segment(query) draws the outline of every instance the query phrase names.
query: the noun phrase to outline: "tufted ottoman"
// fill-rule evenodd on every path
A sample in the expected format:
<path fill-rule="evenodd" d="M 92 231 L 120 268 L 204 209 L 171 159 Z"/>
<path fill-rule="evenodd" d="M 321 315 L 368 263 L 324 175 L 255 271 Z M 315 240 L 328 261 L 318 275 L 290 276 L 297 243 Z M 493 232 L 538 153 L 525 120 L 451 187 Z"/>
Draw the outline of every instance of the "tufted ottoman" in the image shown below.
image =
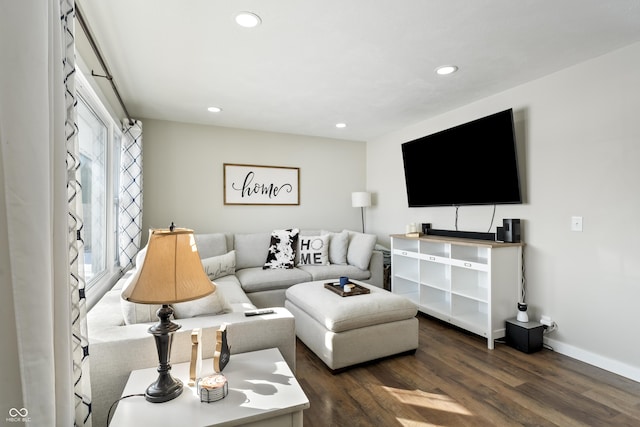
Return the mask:
<path fill-rule="evenodd" d="M 327 280 L 296 284 L 287 289 L 285 307 L 295 316 L 296 335 L 306 345 L 334 372 L 353 365 L 400 353 L 415 352 L 418 346 L 418 332 L 417 307 L 410 300 L 377 287 L 353 280 L 352 282 L 371 289 L 369 294 L 343 297 L 323 287 Z"/>

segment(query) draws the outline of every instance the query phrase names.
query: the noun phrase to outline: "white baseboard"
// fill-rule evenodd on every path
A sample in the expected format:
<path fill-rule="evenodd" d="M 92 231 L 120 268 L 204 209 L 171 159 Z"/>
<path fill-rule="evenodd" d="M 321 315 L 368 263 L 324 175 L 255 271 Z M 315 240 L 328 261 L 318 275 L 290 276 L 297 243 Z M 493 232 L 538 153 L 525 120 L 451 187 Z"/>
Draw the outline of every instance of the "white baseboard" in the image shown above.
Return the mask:
<path fill-rule="evenodd" d="M 553 348 L 554 351 L 616 374 L 620 375 L 635 381 L 640 382 L 640 368 L 623 363 L 603 356 L 601 356 L 547 337 L 543 337 L 543 342 Z"/>

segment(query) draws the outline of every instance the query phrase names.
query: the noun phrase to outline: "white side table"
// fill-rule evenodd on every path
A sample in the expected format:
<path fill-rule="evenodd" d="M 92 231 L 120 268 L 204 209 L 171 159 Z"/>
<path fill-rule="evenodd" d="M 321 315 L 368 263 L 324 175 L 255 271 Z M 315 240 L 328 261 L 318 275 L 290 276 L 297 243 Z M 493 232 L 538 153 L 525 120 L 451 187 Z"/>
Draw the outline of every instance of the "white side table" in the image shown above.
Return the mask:
<path fill-rule="evenodd" d="M 184 382 L 184 390 L 180 396 L 168 402 L 160 403 L 147 402 L 143 396 L 126 398 L 120 401 L 113 415 L 110 425 L 120 427 L 136 427 L 150 425 L 189 426 L 281 426 L 303 427 L 303 410 L 309 407 L 309 401 L 295 377 L 282 357 L 277 348 L 232 355 L 223 372 L 228 381 L 229 389 L 228 395 L 224 399 L 210 403 L 201 403 L 195 387 L 188 387 L 189 362 L 172 365 L 172 375 Z M 146 389 L 157 377 L 156 367 L 132 371 L 121 396 L 143 393 Z M 203 360 L 202 376 L 213 375 L 213 359 Z"/>

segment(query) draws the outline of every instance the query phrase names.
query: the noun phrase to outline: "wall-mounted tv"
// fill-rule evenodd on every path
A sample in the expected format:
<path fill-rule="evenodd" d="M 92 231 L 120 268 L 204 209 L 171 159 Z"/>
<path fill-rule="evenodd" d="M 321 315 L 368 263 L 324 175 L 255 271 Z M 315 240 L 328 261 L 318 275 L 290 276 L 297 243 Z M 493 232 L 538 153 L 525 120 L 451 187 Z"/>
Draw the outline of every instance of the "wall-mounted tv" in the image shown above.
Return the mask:
<path fill-rule="evenodd" d="M 451 206 L 495 204 L 518 204 L 522 202 L 512 108 L 402 144 L 402 150 L 407 194 L 409 207 Z"/>

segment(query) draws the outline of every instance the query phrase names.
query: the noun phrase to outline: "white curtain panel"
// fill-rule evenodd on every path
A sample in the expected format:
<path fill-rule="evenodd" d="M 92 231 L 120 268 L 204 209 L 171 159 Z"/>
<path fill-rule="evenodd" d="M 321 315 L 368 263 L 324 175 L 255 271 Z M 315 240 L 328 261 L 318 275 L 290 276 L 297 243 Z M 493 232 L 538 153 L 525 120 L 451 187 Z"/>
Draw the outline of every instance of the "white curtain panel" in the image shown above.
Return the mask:
<path fill-rule="evenodd" d="M 136 120 L 123 119 L 123 133 L 121 155 L 120 191 L 119 199 L 120 203 L 119 222 L 119 242 L 120 250 L 119 255 L 120 267 L 124 271 L 133 265 L 136 255 L 140 248 L 142 229 L 142 204 L 143 200 L 142 185 L 142 123 Z"/>
<path fill-rule="evenodd" d="M 84 272 L 84 254 L 82 210 L 82 190 L 80 174 L 80 155 L 77 120 L 75 76 L 75 31 L 74 27 L 75 7 L 74 0 L 60 0 L 63 44 L 63 69 L 65 101 L 65 123 L 68 215 L 67 241 L 68 247 L 69 284 L 71 293 L 71 329 L 75 418 L 75 426 L 91 426 L 91 394 L 88 335 Z"/>
<path fill-rule="evenodd" d="M 18 353 L 15 358 L 2 356 L 2 360 L 11 361 L 1 369 L 18 370 L 21 385 L 2 390 L 2 411 L 8 417 L 12 408 L 27 416 L 31 425 L 91 425 L 90 415 L 85 415 L 86 420 L 77 421 L 74 397 L 74 350 L 79 346 L 72 341 L 72 317 L 82 317 L 82 313 L 72 306 L 72 286 L 79 293 L 80 283 L 70 285 L 70 275 L 76 274 L 75 280 L 81 282 L 80 274 L 70 270 L 69 226 L 71 222 L 67 189 L 67 136 L 76 130 L 65 131 L 66 115 L 63 61 L 69 48 L 68 25 L 73 7 L 72 1 L 0 1 L 0 54 L 3 62 L 0 75 L 0 224 L 3 229 L 0 241 L 0 279 L 4 296 L 3 303 L 13 305 L 2 309 L 14 313 L 15 321 L 3 325 L 2 337 L 18 341 L 16 346 L 2 351 Z M 67 73 L 72 74 L 73 62 L 66 64 Z"/>

